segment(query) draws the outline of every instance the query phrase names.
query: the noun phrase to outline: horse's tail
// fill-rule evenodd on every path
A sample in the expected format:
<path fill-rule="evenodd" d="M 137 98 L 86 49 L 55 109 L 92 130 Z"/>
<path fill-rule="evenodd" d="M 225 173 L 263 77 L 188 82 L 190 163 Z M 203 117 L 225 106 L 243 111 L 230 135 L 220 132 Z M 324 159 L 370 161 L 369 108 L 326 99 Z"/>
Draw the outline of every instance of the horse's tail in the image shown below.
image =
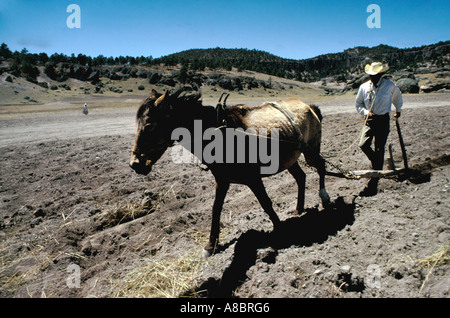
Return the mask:
<path fill-rule="evenodd" d="M 311 104 L 310 106 L 313 111 L 318 118 L 321 123 L 323 118 L 323 117 L 321 113 L 320 109 L 317 105 Z"/>

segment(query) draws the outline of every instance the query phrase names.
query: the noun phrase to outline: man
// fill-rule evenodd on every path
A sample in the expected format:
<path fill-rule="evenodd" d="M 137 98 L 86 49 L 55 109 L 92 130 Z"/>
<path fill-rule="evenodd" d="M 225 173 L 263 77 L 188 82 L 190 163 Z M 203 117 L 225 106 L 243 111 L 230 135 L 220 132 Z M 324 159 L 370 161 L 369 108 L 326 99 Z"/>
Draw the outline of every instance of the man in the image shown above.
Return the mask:
<path fill-rule="evenodd" d="M 370 80 L 362 84 L 359 89 L 356 99 L 356 108 L 359 113 L 367 118 L 366 123 L 363 129 L 359 145 L 370 161 L 374 170 L 383 170 L 385 147 L 390 128 L 389 115 L 392 103 L 395 107 L 396 111 L 394 117 L 399 118 L 401 113 L 401 109 L 403 104 L 402 95 L 398 87 L 391 81 L 382 77 L 389 67 L 378 62 L 366 65 L 365 72 L 370 75 Z M 373 195 L 377 193 L 378 178 L 372 178 L 367 187 L 362 194 Z M 371 146 L 374 139 L 374 150 Z"/>
<path fill-rule="evenodd" d="M 86 104 L 85 102 L 84 107 L 82 113 L 86 115 L 88 114 L 87 102 Z"/>

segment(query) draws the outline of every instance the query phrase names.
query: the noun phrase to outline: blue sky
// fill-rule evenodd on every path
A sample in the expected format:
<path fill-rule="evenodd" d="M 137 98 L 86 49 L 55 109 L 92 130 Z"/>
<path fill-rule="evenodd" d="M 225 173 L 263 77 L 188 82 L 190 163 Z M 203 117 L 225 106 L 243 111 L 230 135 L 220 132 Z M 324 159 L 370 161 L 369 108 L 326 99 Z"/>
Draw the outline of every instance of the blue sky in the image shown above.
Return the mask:
<path fill-rule="evenodd" d="M 401 0 L 308 1 L 298 0 L 161 0 L 135 1 L 89 0 L 0 0 L 0 42 L 6 43 L 12 51 L 25 48 L 34 53 L 45 52 L 49 54 L 57 53 L 114 56 L 124 55 L 158 57 L 193 48 L 211 48 L 215 47 L 260 49 L 285 58 L 304 59 L 322 54 L 338 52 L 357 46 L 373 46 L 385 44 L 402 48 L 418 46 L 450 40 L 450 0 L 409 1 Z M 78 4 L 81 9 L 81 28 L 68 29 L 66 21 L 70 14 L 65 11 L 70 4 Z M 366 21 L 371 13 L 365 12 L 369 4 L 377 4 L 380 8 L 381 28 L 368 28 Z"/>

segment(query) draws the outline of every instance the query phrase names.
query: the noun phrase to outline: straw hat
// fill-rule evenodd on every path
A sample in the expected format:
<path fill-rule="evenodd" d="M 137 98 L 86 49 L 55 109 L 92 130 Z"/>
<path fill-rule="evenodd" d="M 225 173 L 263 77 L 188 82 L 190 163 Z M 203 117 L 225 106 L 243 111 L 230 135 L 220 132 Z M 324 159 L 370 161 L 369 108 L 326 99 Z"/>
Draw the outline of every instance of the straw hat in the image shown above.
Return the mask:
<path fill-rule="evenodd" d="M 384 65 L 380 62 L 374 62 L 371 64 L 367 64 L 365 67 L 365 72 L 370 75 L 375 75 L 377 74 L 386 72 L 389 68 L 389 66 L 385 65 Z"/>

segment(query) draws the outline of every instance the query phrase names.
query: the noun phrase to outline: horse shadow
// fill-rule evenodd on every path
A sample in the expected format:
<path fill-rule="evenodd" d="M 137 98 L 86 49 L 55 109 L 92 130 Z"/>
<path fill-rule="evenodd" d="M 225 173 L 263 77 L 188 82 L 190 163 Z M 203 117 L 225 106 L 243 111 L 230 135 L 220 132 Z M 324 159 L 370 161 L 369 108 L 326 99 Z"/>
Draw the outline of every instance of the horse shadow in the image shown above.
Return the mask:
<path fill-rule="evenodd" d="M 244 233 L 238 238 L 230 242 L 223 246 L 219 246 L 219 252 L 231 246 L 236 242 L 234 249 L 234 256 L 231 264 L 224 272 L 220 280 L 211 278 L 197 289 L 208 292 L 205 296 L 214 298 L 217 297 L 223 298 L 228 297 L 232 297 L 233 291 L 241 285 L 246 279 L 246 273 L 248 269 L 256 263 L 258 249 L 269 247 L 273 248 L 275 251 L 293 246 L 310 246 L 315 243 L 323 243 L 331 236 L 335 235 L 347 226 L 353 224 L 354 220 L 355 203 L 345 203 L 343 198 L 339 197 L 330 207 L 324 210 L 320 210 L 317 208 L 309 208 L 304 214 L 299 217 L 292 217 L 282 222 L 281 226 L 276 231 L 268 232 L 254 230 L 250 230 Z M 275 264 L 277 252 L 265 256 L 267 257 L 264 261 Z"/>

